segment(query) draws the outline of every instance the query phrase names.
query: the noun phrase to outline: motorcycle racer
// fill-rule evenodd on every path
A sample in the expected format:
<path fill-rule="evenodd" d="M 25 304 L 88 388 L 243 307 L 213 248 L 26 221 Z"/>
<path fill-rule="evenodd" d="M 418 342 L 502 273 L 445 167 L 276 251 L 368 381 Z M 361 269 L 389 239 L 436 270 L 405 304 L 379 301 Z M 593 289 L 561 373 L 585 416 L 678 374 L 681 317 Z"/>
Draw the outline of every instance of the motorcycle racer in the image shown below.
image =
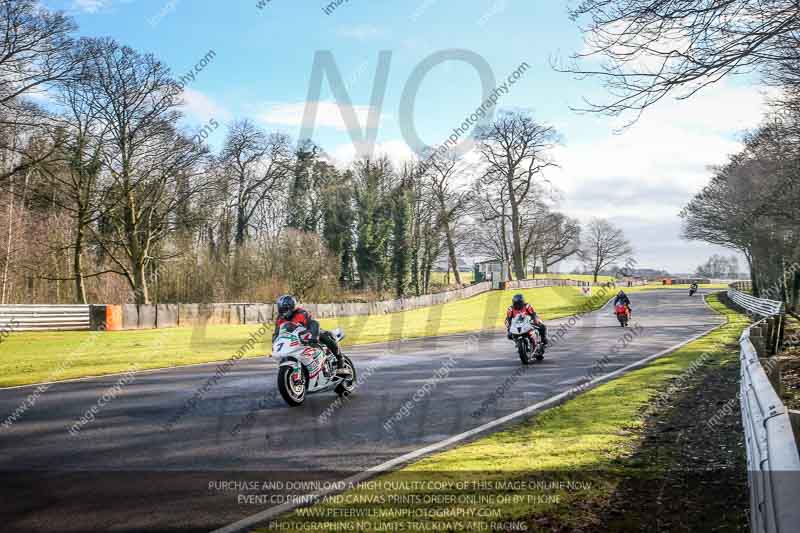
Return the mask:
<path fill-rule="evenodd" d="M 623 305 L 626 307 L 629 318 L 632 313 L 631 303 L 629 298 L 626 293 L 621 289 L 614 300 L 613 305 L 615 307 L 618 305 Z"/>
<path fill-rule="evenodd" d="M 526 303 L 522 294 L 515 294 L 512 299 L 512 304 L 507 310 L 505 321 L 505 325 L 507 330 L 507 335 L 509 339 L 513 339 L 510 329 L 513 319 L 517 316 L 524 314 L 529 315 L 534 325 L 539 332 L 541 337 L 543 346 L 547 346 L 548 342 L 546 334 L 547 330 L 546 326 L 541 320 L 534 309 L 530 304 Z"/>
<path fill-rule="evenodd" d="M 344 364 L 344 359 L 340 348 L 337 342 L 331 333 L 320 328 L 320 324 L 305 310 L 297 306 L 296 300 L 290 295 L 283 295 L 277 301 L 277 305 L 278 317 L 276 321 L 275 330 L 273 334 L 273 343 L 278 336 L 281 326 L 287 323 L 291 323 L 305 327 L 311 335 L 311 337 L 308 343 L 316 345 L 322 344 L 328 348 L 337 358 L 337 375 L 342 376 L 346 376 L 350 375 L 350 370 Z"/>

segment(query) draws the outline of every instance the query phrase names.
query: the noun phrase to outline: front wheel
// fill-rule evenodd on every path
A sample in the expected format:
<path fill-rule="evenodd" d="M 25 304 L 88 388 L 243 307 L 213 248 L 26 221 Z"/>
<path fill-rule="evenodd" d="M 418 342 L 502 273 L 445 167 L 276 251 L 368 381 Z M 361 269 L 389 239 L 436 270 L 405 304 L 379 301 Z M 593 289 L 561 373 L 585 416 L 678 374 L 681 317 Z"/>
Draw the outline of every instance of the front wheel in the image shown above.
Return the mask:
<path fill-rule="evenodd" d="M 518 352 L 521 362 L 526 365 L 530 364 L 531 362 L 528 352 L 529 352 L 527 342 L 523 339 L 518 339 L 517 344 Z"/>
<path fill-rule="evenodd" d="M 537 345 L 536 350 L 536 355 L 535 357 L 537 361 L 542 361 L 544 358 L 544 353 L 545 349 L 544 345 L 540 341 Z"/>
<path fill-rule="evenodd" d="M 350 369 L 351 372 L 349 377 L 341 382 L 335 389 L 336 394 L 342 397 L 348 396 L 354 391 L 356 382 L 356 370 L 354 365 L 347 355 L 343 357 L 344 366 Z"/>
<path fill-rule="evenodd" d="M 301 405 L 305 398 L 307 382 L 303 371 L 289 366 L 283 366 L 279 368 L 278 381 L 279 392 L 288 405 L 295 407 Z"/>

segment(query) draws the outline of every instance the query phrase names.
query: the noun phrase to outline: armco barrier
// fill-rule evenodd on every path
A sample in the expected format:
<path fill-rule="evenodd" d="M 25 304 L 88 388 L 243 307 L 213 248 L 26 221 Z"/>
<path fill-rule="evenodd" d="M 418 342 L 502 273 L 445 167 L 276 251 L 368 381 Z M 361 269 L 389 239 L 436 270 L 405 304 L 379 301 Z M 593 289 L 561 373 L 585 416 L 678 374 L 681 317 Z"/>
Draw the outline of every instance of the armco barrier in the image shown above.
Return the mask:
<path fill-rule="evenodd" d="M 146 329 L 173 327 L 191 327 L 199 325 L 240 325 L 261 323 L 272 320 L 275 315 L 274 305 L 262 303 L 220 303 L 216 304 L 158 304 L 138 305 L 134 304 L 79 306 L 4 306 L 16 309 L 26 307 L 50 310 L 48 320 L 40 320 L 38 329 L 93 329 L 99 330 Z M 317 317 L 324 318 L 386 314 L 442 304 L 474 296 L 492 290 L 492 282 L 481 282 L 460 289 L 402 299 L 371 302 L 337 303 L 324 304 L 302 303 L 303 307 Z M 567 279 L 543 279 L 506 282 L 506 288 L 530 288 L 535 287 L 605 285 Z M 8 313 L 4 321 L 0 305 L 0 327 L 13 317 Z M 72 310 L 68 317 L 67 308 Z"/>
<path fill-rule="evenodd" d="M 761 359 L 751 339 L 751 329 L 761 327 L 763 323 L 782 312 L 782 302 L 758 299 L 732 288 L 727 292 L 730 299 L 745 309 L 764 318 L 743 332 L 740 340 L 741 348 L 741 372 L 740 395 L 742 419 L 745 436 L 750 494 L 751 531 L 761 533 L 780 533 L 800 530 L 800 507 L 796 501 L 800 492 L 800 457 L 788 410 L 782 402 L 770 381 L 764 366 L 774 364 L 777 360 L 773 358 Z"/>
<path fill-rule="evenodd" d="M 457 300 L 471 297 L 491 290 L 491 282 L 481 282 L 461 289 L 403 299 L 380 301 L 365 303 L 346 303 L 324 304 L 303 303 L 302 306 L 315 316 L 324 318 L 350 316 L 373 315 L 385 314 L 442 304 Z"/>
<path fill-rule="evenodd" d="M 260 323 L 272 320 L 275 315 L 274 305 L 259 303 L 225 303 L 221 304 L 174 304 L 140 305 L 128 304 L 121 306 L 122 321 L 122 329 L 146 329 L 166 327 L 208 325 L 239 325 Z M 386 314 L 446 303 L 457 300 L 474 296 L 491 290 L 491 282 L 484 282 L 456 290 L 402 299 L 362 303 L 335 303 L 327 304 L 301 303 L 315 317 L 324 318 Z"/>
<path fill-rule="evenodd" d="M 783 307 L 783 303 L 779 301 L 757 298 L 732 288 L 728 290 L 728 298 L 740 307 L 754 314 L 764 317 L 772 317 L 780 314 Z"/>
<path fill-rule="evenodd" d="M 86 305 L 0 305 L 0 328 L 6 328 L 13 331 L 60 330 L 88 330 L 90 323 L 90 307 Z"/>

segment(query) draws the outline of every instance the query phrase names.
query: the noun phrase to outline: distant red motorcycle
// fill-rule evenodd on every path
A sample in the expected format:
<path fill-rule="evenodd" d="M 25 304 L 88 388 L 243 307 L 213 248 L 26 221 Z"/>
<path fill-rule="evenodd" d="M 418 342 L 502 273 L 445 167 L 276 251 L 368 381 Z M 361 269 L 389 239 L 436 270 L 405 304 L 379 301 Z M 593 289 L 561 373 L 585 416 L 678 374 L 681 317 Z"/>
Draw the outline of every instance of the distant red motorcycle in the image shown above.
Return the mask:
<path fill-rule="evenodd" d="M 630 317 L 630 309 L 627 305 L 623 304 L 619 304 L 615 306 L 615 313 L 620 323 L 621 327 L 627 327 Z"/>

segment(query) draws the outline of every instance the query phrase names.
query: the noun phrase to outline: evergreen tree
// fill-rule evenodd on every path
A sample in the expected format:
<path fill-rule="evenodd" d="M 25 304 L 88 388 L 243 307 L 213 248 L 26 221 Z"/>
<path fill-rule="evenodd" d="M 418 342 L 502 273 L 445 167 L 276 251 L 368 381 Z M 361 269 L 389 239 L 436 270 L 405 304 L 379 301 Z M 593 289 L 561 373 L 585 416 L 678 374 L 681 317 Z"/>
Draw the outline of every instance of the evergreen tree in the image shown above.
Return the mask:
<path fill-rule="evenodd" d="M 411 205 L 411 192 L 405 184 L 401 184 L 392 195 L 393 205 L 392 266 L 392 274 L 395 286 L 395 297 L 400 298 L 406 297 L 409 289 L 409 269 L 411 265 L 411 216 L 412 212 Z"/>
<path fill-rule="evenodd" d="M 391 173 L 391 166 L 386 158 L 375 161 L 367 159 L 356 164 L 355 203 L 357 211 L 357 244 L 355 250 L 355 258 L 358 269 L 361 287 L 374 289 L 380 292 L 384 289 L 386 278 L 389 271 L 390 261 L 388 253 L 392 229 L 391 204 L 386 191 Z"/>
<path fill-rule="evenodd" d="M 348 282 L 352 282 L 354 277 L 352 265 L 353 257 L 355 215 L 353 207 L 352 178 L 349 172 L 327 189 L 322 205 L 323 227 L 322 237 L 327 247 L 333 255 L 340 259 L 340 284 L 343 285 Z"/>

